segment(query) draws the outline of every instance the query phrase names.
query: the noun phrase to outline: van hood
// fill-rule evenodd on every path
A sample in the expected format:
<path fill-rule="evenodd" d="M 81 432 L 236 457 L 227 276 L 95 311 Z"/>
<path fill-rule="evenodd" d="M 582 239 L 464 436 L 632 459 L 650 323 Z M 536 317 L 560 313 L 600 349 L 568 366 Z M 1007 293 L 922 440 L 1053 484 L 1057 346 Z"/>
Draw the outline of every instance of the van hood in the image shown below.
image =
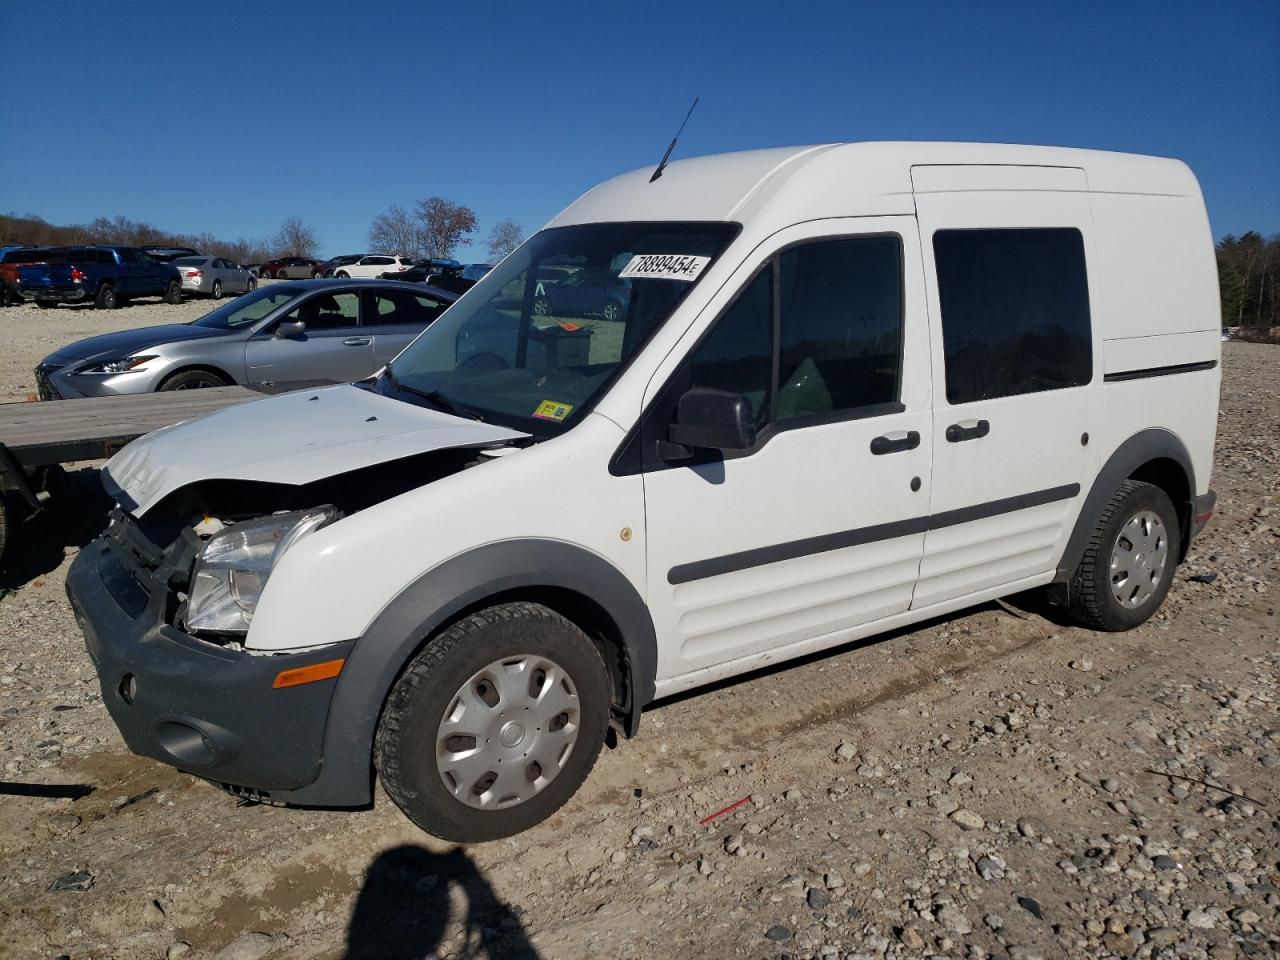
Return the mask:
<path fill-rule="evenodd" d="M 498 446 L 529 435 L 431 410 L 348 385 L 306 390 L 240 404 L 198 419 L 166 427 L 131 442 L 103 467 L 103 485 L 128 510 L 138 517 L 173 491 L 197 482 L 219 479 L 302 485 L 364 467 L 447 448 L 478 448 Z"/>

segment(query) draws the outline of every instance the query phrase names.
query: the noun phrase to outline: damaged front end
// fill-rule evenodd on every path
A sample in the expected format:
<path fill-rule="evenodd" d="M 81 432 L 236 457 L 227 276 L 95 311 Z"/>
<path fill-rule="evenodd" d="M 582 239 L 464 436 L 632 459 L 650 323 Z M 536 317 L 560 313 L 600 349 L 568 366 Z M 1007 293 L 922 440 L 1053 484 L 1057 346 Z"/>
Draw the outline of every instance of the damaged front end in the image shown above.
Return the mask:
<path fill-rule="evenodd" d="M 277 563 L 295 544 L 368 508 L 508 452 L 522 437 L 488 436 L 462 446 L 443 446 L 403 455 L 373 463 L 335 454 L 330 462 L 349 467 L 325 476 L 300 477 L 286 465 L 276 471 L 257 463 L 227 470 L 232 476 L 191 476 L 141 505 L 129 497 L 131 475 L 113 460 L 104 472 L 104 482 L 120 502 L 102 536 L 83 549 L 68 572 L 67 591 L 100 680 L 104 703 L 132 751 L 178 767 L 256 801 L 349 806 L 367 802 L 368 784 L 347 784 L 337 792 L 312 789 L 322 767 L 330 704 L 355 638 L 284 650 L 248 649 L 247 638 L 259 600 Z M 157 446 L 182 433 L 179 429 L 156 438 Z M 145 450 L 125 464 L 134 466 L 150 457 Z"/>

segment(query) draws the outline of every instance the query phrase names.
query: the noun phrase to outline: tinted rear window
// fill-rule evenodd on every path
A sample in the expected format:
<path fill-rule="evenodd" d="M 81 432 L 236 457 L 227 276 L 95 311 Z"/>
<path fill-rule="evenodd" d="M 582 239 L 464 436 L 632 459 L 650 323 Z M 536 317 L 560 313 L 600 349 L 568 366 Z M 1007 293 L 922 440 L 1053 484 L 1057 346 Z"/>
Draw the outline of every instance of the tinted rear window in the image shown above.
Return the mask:
<path fill-rule="evenodd" d="M 955 404 L 1082 385 L 1092 379 L 1091 329 L 1084 247 L 1081 233 L 1073 228 L 940 230 L 933 237 L 944 342 L 947 401 Z"/>

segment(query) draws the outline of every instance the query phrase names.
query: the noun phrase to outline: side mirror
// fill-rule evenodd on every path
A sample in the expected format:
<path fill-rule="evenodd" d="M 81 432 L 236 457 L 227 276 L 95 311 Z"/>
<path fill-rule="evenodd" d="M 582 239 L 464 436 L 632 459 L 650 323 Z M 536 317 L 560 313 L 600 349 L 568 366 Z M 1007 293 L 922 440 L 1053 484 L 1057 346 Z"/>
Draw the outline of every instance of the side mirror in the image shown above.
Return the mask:
<path fill-rule="evenodd" d="M 744 395 L 711 388 L 694 388 L 685 393 L 679 400 L 676 421 L 669 427 L 668 438 L 671 443 L 685 448 L 721 450 L 743 450 L 753 446 L 756 439 L 754 416 L 749 402 Z"/>
<path fill-rule="evenodd" d="M 306 328 L 305 322 L 298 320 L 293 321 L 285 321 L 278 324 L 273 333 L 274 339 L 281 339 L 298 336 L 304 333 Z"/>

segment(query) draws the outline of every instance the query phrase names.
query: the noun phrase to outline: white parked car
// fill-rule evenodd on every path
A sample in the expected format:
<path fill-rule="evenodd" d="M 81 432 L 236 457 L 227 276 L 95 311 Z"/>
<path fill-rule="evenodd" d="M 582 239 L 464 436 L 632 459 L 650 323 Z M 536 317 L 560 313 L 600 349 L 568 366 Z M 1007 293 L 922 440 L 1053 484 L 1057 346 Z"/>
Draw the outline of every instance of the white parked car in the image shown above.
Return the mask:
<path fill-rule="evenodd" d="M 132 749 L 256 798 L 305 805 L 357 806 L 371 802 L 374 772 L 411 820 L 444 839 L 475 842 L 520 832 L 558 810 L 586 778 L 610 728 L 634 737 L 646 703 L 722 679 L 1037 587 L 1079 623 L 1107 632 L 1137 627 L 1159 608 L 1188 546 L 1214 510 L 1210 479 L 1219 392 L 1219 312 L 1213 245 L 1198 182 L 1180 161 L 1081 150 L 982 144 L 853 143 L 703 157 L 628 173 L 592 189 L 492 270 L 373 379 L 238 406 L 133 442 L 104 466 L 105 485 L 120 504 L 106 533 L 76 556 L 67 584 L 111 714 Z M 615 317 L 533 311 L 537 287 L 576 272 L 608 273 L 629 291 Z"/>
<path fill-rule="evenodd" d="M 405 257 L 382 255 L 367 255 L 355 262 L 338 267 L 334 272 L 334 276 L 338 278 L 356 277 L 363 278 L 373 278 L 385 273 L 396 272 L 401 272 L 411 267 L 414 262 L 409 258 Z"/>

